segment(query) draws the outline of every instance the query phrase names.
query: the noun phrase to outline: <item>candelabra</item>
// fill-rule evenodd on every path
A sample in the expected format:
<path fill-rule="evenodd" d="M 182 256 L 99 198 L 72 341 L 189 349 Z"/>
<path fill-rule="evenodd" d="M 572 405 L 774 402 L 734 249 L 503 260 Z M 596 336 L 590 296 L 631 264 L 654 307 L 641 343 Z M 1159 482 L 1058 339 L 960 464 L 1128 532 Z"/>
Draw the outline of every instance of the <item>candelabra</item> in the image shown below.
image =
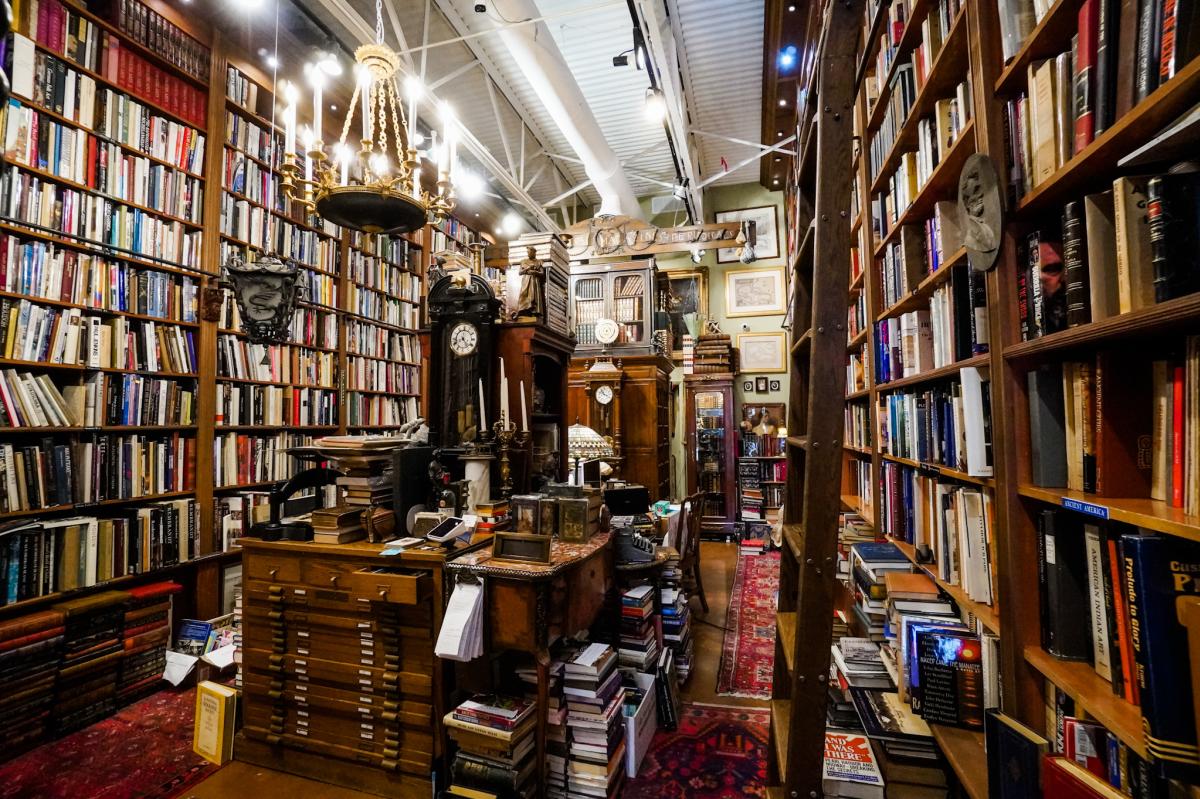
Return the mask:
<path fill-rule="evenodd" d="M 509 454 L 514 447 L 524 450 L 529 443 L 530 435 L 527 430 L 518 430 L 515 425 L 509 425 L 502 412 L 501 418 L 493 427 L 493 437 L 497 445 L 498 456 L 500 470 L 499 475 L 501 484 L 500 489 L 502 498 L 508 499 L 512 496 L 514 485 Z"/>

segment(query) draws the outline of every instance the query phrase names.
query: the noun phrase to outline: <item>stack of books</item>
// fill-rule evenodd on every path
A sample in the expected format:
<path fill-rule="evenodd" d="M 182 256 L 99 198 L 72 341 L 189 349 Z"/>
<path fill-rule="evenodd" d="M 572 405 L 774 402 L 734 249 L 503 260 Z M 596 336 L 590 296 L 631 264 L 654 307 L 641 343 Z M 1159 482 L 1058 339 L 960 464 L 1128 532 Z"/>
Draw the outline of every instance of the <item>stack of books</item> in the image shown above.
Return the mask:
<path fill-rule="evenodd" d="M 720 333 L 707 333 L 699 336 L 693 355 L 693 373 L 699 374 L 708 373 L 724 373 L 736 371 L 735 357 L 733 351 L 730 334 Z"/>
<path fill-rule="evenodd" d="M 885 577 L 887 572 L 894 571 L 911 572 L 912 564 L 895 544 L 888 542 L 878 543 L 855 543 L 850 549 L 850 561 L 855 597 L 854 612 L 872 640 L 883 641 L 886 616 L 886 590 Z"/>
<path fill-rule="evenodd" d="M 170 640 L 172 595 L 182 590 L 179 584 L 169 581 L 163 581 L 134 587 L 127 590 L 129 599 L 125 607 L 123 626 L 124 646 L 117 697 L 118 705 L 126 705 L 155 691 L 161 682 L 166 662 L 166 650 Z"/>
<path fill-rule="evenodd" d="M 314 510 L 310 515 L 310 520 L 314 533 L 314 543 L 346 543 L 362 539 L 367 535 L 362 522 L 363 507 L 340 504 L 333 507 Z"/>
<path fill-rule="evenodd" d="M 686 682 L 689 675 L 694 649 L 694 642 L 691 635 L 691 614 L 687 596 L 681 585 L 677 584 L 661 588 L 661 608 L 664 646 L 671 651 L 680 683 Z"/>
<path fill-rule="evenodd" d="M 695 337 L 689 334 L 685 334 L 681 336 L 680 348 L 681 347 L 684 372 L 685 375 L 694 373 L 695 359 Z"/>
<path fill-rule="evenodd" d="M 6 687 L 0 697 L 0 716 L 6 720 L 0 728 L 0 750 L 9 756 L 33 747 L 43 741 L 49 730 L 49 719 L 54 697 L 55 682 L 64 636 L 64 614 L 51 610 L 34 613 L 0 622 L 0 683 Z"/>
<path fill-rule="evenodd" d="M 567 760 L 569 753 L 570 733 L 567 723 L 567 707 L 564 691 L 563 672 L 564 668 L 563 653 L 556 650 L 548 667 L 547 722 L 546 750 L 547 760 L 547 797 L 566 797 L 567 785 Z M 524 698 L 532 703 L 537 701 L 537 665 L 531 661 L 525 666 L 517 668 L 516 673 L 525 686 Z"/>
<path fill-rule="evenodd" d="M 560 237 L 552 233 L 525 234 L 516 241 L 510 243 L 508 247 L 508 260 L 513 266 L 528 258 L 527 247 L 535 247 L 535 256 L 542 264 L 545 270 L 544 291 L 546 316 L 544 321 L 548 327 L 564 335 L 570 335 L 570 326 L 568 318 L 568 296 L 570 261 L 566 247 Z"/>
<path fill-rule="evenodd" d="M 232 639 L 235 646 L 234 659 L 236 670 L 234 686 L 240 690 L 243 684 L 243 646 L 242 637 L 243 601 L 243 591 L 239 585 L 234 594 L 233 627 Z"/>
<path fill-rule="evenodd" d="M 494 500 L 476 503 L 475 510 L 478 520 L 476 527 L 476 535 L 489 534 L 508 529 L 511 516 L 509 503 L 507 499 Z"/>
<path fill-rule="evenodd" d="M 659 619 L 654 609 L 654 589 L 650 584 L 646 584 L 624 591 L 621 598 L 621 624 L 619 652 L 619 665 L 633 667 L 642 672 L 651 671 L 656 663 L 659 651 L 658 634 Z"/>
<path fill-rule="evenodd" d="M 622 708 L 625 694 L 620 673 L 617 669 L 618 654 L 608 644 L 592 643 L 582 648 L 566 660 L 564 668 L 564 688 L 567 704 L 567 725 L 570 729 L 569 755 L 567 761 L 567 797 L 614 797 L 618 795 L 624 776 L 625 727 Z"/>
<path fill-rule="evenodd" d="M 390 468 L 375 474 L 362 475 L 356 474 L 345 475 L 337 478 L 337 485 L 343 489 L 344 503 L 349 506 L 356 507 L 366 507 L 389 506 L 392 500 L 393 488 L 392 474 Z"/>
<path fill-rule="evenodd" d="M 61 734 L 80 729 L 114 712 L 118 678 L 123 652 L 123 624 L 127 594 L 119 591 L 103 591 L 57 604 L 52 608 L 65 616 L 63 654 L 57 685 L 54 710 L 54 732 Z"/>
<path fill-rule="evenodd" d="M 450 736 L 459 747 L 452 762 L 448 795 L 484 799 L 499 799 L 503 797 L 532 797 L 536 792 L 536 703 L 526 699 L 497 695 L 476 695 L 446 715 L 444 722 Z"/>

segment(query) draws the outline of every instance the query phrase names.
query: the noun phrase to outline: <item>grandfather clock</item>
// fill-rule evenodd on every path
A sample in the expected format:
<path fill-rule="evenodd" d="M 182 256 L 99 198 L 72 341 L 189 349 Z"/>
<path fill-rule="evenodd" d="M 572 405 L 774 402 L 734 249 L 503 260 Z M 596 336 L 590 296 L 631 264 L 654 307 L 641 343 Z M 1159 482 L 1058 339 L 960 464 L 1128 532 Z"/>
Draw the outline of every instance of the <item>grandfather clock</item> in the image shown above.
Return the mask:
<path fill-rule="evenodd" d="M 427 305 L 430 322 L 430 406 L 429 411 L 430 441 L 435 446 L 455 448 L 477 439 L 481 431 L 481 420 L 490 427 L 498 421 L 497 408 L 488 407 L 486 398 L 493 396 L 494 342 L 494 327 L 500 304 L 488 282 L 479 275 L 460 269 L 436 281 L 428 292 Z"/>
<path fill-rule="evenodd" d="M 622 448 L 621 404 L 624 375 L 619 361 L 615 363 L 610 359 L 600 357 L 582 375 L 585 398 L 586 418 L 580 421 L 601 435 L 611 440 L 614 453 L 613 457 L 604 459 L 613 467 L 613 477 L 620 477 L 624 460 Z"/>

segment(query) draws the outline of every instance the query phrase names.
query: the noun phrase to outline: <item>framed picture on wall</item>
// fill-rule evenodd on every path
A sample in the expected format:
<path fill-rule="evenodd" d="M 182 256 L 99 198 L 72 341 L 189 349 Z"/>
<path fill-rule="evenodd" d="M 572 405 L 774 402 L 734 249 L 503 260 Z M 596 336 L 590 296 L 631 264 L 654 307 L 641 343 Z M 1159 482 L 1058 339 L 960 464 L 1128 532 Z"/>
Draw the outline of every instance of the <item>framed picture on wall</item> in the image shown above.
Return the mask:
<path fill-rule="evenodd" d="M 755 257 L 760 260 L 779 258 L 780 253 L 778 229 L 778 208 L 774 205 L 756 207 L 717 212 L 715 216 L 715 222 L 735 222 L 752 221 L 756 223 L 756 243 L 754 247 Z M 732 263 L 738 260 L 738 248 L 718 248 L 717 253 L 717 263 Z"/>
<path fill-rule="evenodd" d="M 682 348 L 683 336 L 688 334 L 697 335 L 703 332 L 702 325 L 708 317 L 708 268 L 682 270 L 668 270 L 664 273 L 668 283 L 669 292 L 666 309 L 672 334 L 673 348 L 672 356 L 677 361 L 681 361 L 683 356 Z"/>
<path fill-rule="evenodd" d="M 786 372 L 786 334 L 782 331 L 757 333 L 740 333 L 737 337 L 737 344 L 740 354 L 740 368 L 743 373 L 779 373 Z"/>
<path fill-rule="evenodd" d="M 771 267 L 767 268 L 730 270 L 725 273 L 726 317 L 760 316 L 785 314 L 786 281 L 784 267 Z"/>
<path fill-rule="evenodd" d="M 756 393 L 767 393 L 768 391 L 769 380 L 765 377 L 757 377 L 755 381 Z"/>
<path fill-rule="evenodd" d="M 781 380 L 770 380 L 770 391 L 775 392 L 781 390 Z"/>
<path fill-rule="evenodd" d="M 754 391 L 755 385 L 753 381 L 748 380 L 743 382 L 743 392 L 750 393 Z"/>

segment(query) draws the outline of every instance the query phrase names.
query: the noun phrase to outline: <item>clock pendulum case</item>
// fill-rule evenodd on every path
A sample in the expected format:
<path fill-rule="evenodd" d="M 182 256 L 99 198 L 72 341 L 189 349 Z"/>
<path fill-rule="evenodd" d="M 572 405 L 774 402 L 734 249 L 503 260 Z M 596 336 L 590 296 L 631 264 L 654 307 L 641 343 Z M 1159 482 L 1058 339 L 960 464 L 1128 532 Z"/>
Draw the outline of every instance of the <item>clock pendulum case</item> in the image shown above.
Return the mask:
<path fill-rule="evenodd" d="M 487 281 L 473 273 L 463 280 L 463 271 L 440 278 L 430 289 L 426 302 L 431 325 L 430 344 L 430 407 L 427 413 L 430 423 L 431 444 L 455 449 L 480 438 L 481 410 L 489 426 L 498 420 L 495 409 L 490 403 L 486 409 L 480 409 L 481 391 L 485 398 L 491 398 L 494 369 L 494 325 L 500 305 Z"/>

